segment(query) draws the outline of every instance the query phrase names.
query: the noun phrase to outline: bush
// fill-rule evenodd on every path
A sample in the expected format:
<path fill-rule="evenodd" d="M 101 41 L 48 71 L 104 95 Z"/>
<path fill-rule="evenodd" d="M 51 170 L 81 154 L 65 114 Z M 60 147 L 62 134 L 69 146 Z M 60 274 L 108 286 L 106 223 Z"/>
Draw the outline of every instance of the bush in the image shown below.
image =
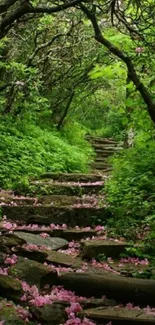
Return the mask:
<path fill-rule="evenodd" d="M 88 172 L 88 162 L 91 158 L 92 154 L 92 150 L 85 140 L 81 140 L 81 145 L 74 142 L 74 145 L 70 144 L 67 138 L 62 138 L 62 135 L 51 129 L 43 129 L 31 123 L 22 122 L 19 124 L 5 121 L 1 124 L 0 131 L 0 157 L 1 161 L 0 178 L 0 186 L 6 188 L 12 187 L 14 183 L 22 180 L 26 185 L 28 177 L 34 177 L 38 176 L 42 173 L 49 171 L 54 172 Z"/>
<path fill-rule="evenodd" d="M 112 160 L 113 164 L 113 172 L 111 178 L 107 182 L 105 188 L 107 195 L 110 208 L 114 216 L 113 223 L 118 224 L 122 227 L 126 226 L 126 227 L 134 222 L 147 222 L 149 216 L 155 215 L 155 142 L 151 140 L 147 142 L 137 143 L 134 148 L 131 148 L 120 153 L 118 157 L 114 157 Z"/>

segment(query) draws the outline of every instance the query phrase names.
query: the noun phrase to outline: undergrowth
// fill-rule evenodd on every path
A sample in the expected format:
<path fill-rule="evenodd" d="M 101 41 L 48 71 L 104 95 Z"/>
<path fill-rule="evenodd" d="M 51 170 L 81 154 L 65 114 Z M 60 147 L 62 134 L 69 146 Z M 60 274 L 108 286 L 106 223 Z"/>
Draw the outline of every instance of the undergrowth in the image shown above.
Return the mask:
<path fill-rule="evenodd" d="M 93 158 L 93 152 L 90 146 L 84 139 L 84 131 L 81 131 L 79 125 L 79 133 L 76 125 L 76 136 L 78 132 L 78 140 L 76 144 L 74 133 L 74 125 L 69 127 L 71 128 L 73 135 L 71 142 L 71 136 L 67 136 L 67 129 L 62 134 L 51 128 L 42 128 L 30 122 L 20 120 L 13 123 L 12 119 L 8 120 L 3 120 L 0 126 L 0 158 L 1 162 L 0 175 L 0 186 L 3 188 L 10 188 L 18 186 L 21 183 L 26 184 L 29 177 L 36 177 L 45 172 L 88 172 L 88 162 Z"/>
<path fill-rule="evenodd" d="M 119 155 L 112 158 L 113 168 L 113 172 L 110 179 L 106 183 L 105 189 L 110 210 L 113 214 L 113 218 L 109 222 L 110 227 L 114 225 L 118 232 L 122 234 L 125 232 L 130 231 L 140 225 L 153 225 L 155 221 L 155 142 L 152 140 L 136 142 L 135 147 L 122 151 Z"/>

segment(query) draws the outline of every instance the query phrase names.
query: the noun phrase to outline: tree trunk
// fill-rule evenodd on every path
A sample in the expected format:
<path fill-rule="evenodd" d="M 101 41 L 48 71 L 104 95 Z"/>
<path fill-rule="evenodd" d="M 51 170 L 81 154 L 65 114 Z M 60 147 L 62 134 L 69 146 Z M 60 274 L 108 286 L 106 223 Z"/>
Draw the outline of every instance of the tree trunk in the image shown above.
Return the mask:
<path fill-rule="evenodd" d="M 63 114 L 57 126 L 57 129 L 60 130 L 60 128 L 61 128 L 66 117 L 71 104 L 74 96 L 74 91 L 72 91 L 70 95 L 67 103 Z"/>

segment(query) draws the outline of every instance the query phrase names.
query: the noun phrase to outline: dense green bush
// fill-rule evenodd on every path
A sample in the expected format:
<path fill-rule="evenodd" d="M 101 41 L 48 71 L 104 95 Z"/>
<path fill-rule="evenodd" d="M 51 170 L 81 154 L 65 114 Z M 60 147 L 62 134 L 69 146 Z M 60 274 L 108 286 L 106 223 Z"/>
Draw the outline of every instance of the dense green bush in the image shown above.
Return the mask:
<path fill-rule="evenodd" d="M 126 118 L 124 112 L 123 113 L 113 109 L 113 111 L 111 108 L 107 114 L 102 124 L 102 128 L 99 128 L 94 132 L 97 136 L 106 137 L 106 138 L 111 137 L 119 141 L 124 140 L 126 130 L 125 129 L 124 120 L 126 123 Z"/>
<path fill-rule="evenodd" d="M 22 122 L 13 124 L 13 122 L 6 121 L 0 124 L 0 157 L 1 161 L 0 176 L 0 186 L 5 188 L 10 187 L 16 182 L 21 181 L 26 182 L 28 177 L 35 177 L 46 171 L 59 172 L 88 172 L 88 160 L 90 160 L 92 155 L 92 150 L 84 139 L 82 139 L 83 135 L 79 132 L 81 138 L 81 142 L 70 144 L 71 141 L 67 139 L 67 135 L 62 137 L 62 135 L 54 130 L 50 129 L 43 129 L 31 123 Z"/>
<path fill-rule="evenodd" d="M 113 157 L 113 172 L 111 178 L 107 181 L 106 186 L 107 199 L 110 205 L 110 209 L 113 213 L 114 217 L 112 222 L 118 225 L 122 228 L 134 223 L 141 222 L 147 222 L 149 218 L 154 219 L 155 211 L 155 143 L 153 140 L 149 140 L 145 142 L 140 142 L 136 144 L 134 148 L 132 148 L 125 150 L 117 157 Z"/>

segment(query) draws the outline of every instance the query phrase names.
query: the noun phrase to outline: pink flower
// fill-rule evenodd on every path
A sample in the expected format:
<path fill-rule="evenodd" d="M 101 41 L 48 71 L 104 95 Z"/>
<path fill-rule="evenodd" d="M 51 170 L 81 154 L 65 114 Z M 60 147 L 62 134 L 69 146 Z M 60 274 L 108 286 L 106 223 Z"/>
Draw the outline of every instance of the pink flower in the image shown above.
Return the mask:
<path fill-rule="evenodd" d="M 104 226 L 99 225 L 97 226 L 96 226 L 95 230 L 97 231 L 101 231 L 105 230 Z"/>
<path fill-rule="evenodd" d="M 62 227 L 62 229 L 66 230 L 67 229 L 67 225 L 65 224 L 63 224 Z"/>
<path fill-rule="evenodd" d="M 41 233 L 40 235 L 42 238 L 46 238 L 49 237 L 49 234 L 45 233 Z"/>
<path fill-rule="evenodd" d="M 137 47 L 135 50 L 136 54 L 137 52 L 138 54 L 143 52 L 144 50 L 144 48 L 142 47 Z"/>
<path fill-rule="evenodd" d="M 82 309 L 81 305 L 77 302 L 73 303 L 71 303 L 71 306 L 66 308 L 66 310 L 68 314 L 73 313 L 80 312 Z"/>
<path fill-rule="evenodd" d="M 8 275 L 8 268 L 1 268 L 0 266 L 0 275 Z"/>
<path fill-rule="evenodd" d="M 13 265 L 17 263 L 18 257 L 14 254 L 12 255 L 9 257 L 9 256 L 5 259 L 4 263 L 7 264 Z"/>

